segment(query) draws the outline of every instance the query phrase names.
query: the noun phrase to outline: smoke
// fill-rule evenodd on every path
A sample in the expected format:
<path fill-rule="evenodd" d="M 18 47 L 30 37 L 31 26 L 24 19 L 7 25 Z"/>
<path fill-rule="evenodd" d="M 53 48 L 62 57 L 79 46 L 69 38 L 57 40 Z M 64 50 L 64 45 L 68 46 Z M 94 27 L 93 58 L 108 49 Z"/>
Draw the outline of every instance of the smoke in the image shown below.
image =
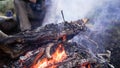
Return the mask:
<path fill-rule="evenodd" d="M 73 40 L 78 42 L 77 43 L 81 45 L 81 44 L 85 46 L 86 46 L 87 49 L 93 52 L 90 53 L 93 54 L 100 52 L 104 52 L 105 50 L 105 46 L 108 46 L 109 45 L 108 41 L 110 40 L 110 38 L 108 39 L 109 34 L 110 33 L 106 31 L 113 31 L 109 29 L 111 29 L 116 26 L 113 25 L 120 21 L 120 14 L 119 16 L 120 10 L 120 1 L 118 0 L 116 0 L 112 1 L 114 0 L 109 0 L 103 1 L 101 0 L 101 2 L 100 1 L 96 2 L 98 1 L 95 2 L 98 4 L 93 3 L 91 4 L 95 4 L 94 5 L 89 12 L 86 13 L 82 16 L 85 17 L 86 17 L 90 19 L 90 22 L 88 23 L 92 24 L 92 27 L 88 28 L 91 30 L 88 32 L 83 34 L 81 37 L 81 32 L 80 35 L 76 36 Z M 86 39 L 85 38 L 83 35 L 87 35 L 88 36 L 93 40 L 98 43 L 99 47 L 98 49 L 92 44 L 84 42 L 82 41 L 88 41 L 90 40 Z M 97 3 L 101 3 L 102 4 L 99 4 Z M 82 39 L 80 38 L 82 37 Z"/>
<path fill-rule="evenodd" d="M 88 0 L 90 1 L 86 0 L 70 0 L 72 1 L 68 0 L 63 1 L 65 0 L 61 0 L 60 4 L 61 2 L 61 5 L 59 5 L 60 10 L 58 11 L 63 10 L 64 11 L 65 17 L 67 21 L 76 20 L 86 17 L 89 12 L 90 14 L 90 12 L 95 10 L 93 9 L 99 6 L 102 5 L 103 1 L 97 0 Z"/>
<path fill-rule="evenodd" d="M 95 11 L 92 11 L 91 16 L 89 17 L 93 18 L 94 25 L 94 29 L 93 27 L 94 31 L 96 28 L 99 32 L 103 31 L 101 32 L 105 32 L 105 31 L 113 26 L 114 22 L 119 21 L 120 17 L 119 12 L 120 14 L 120 4 L 119 6 L 120 1 L 118 0 L 113 0 L 115 1 L 111 0 L 108 0 L 102 4 L 103 5 L 97 8 L 93 10 Z"/>
<path fill-rule="evenodd" d="M 101 24 L 100 22 L 103 20 L 105 21 L 109 20 L 107 18 L 107 16 L 114 16 L 114 18 L 117 18 L 118 16 L 119 10 L 120 11 L 118 7 L 116 9 L 116 4 L 117 6 L 120 2 L 119 0 L 113 0 L 115 1 L 111 0 L 46 0 L 47 7 L 47 11 L 43 24 L 44 25 L 51 23 L 58 23 L 63 21 L 61 13 L 61 10 L 63 10 L 66 22 L 67 21 L 72 21 L 77 20 L 83 18 L 87 18 L 85 17 L 92 19 L 90 18 L 94 18 L 94 20 L 96 27 L 93 27 L 96 29 L 97 26 Z M 109 13 L 110 9 L 116 11 L 117 13 L 114 12 L 115 13 L 110 13 L 110 11 Z M 117 16 L 116 16 L 114 15 L 118 15 Z M 100 24 L 98 24 L 99 22 Z"/>
<path fill-rule="evenodd" d="M 55 22 L 55 18 L 57 14 L 58 3 L 60 3 L 56 0 L 45 0 L 46 6 L 46 13 L 45 17 L 43 21 L 43 25 L 50 24 L 50 23 L 54 23 Z"/>
<path fill-rule="evenodd" d="M 77 20 L 85 17 L 89 15 L 86 15 L 91 13 L 89 12 L 96 10 L 94 9 L 102 5 L 105 1 L 103 0 L 88 0 L 90 1 L 84 0 L 46 0 L 46 4 L 48 5 L 47 8 L 47 12 L 46 16 L 44 20 L 44 24 L 47 24 L 56 22 L 59 23 L 57 22 L 62 22 L 63 21 L 62 18 L 61 14 L 61 10 L 63 10 L 65 18 L 66 21 Z"/>
<path fill-rule="evenodd" d="M 83 37 L 85 36 L 80 36 L 80 35 L 75 37 L 73 40 L 76 41 L 81 44 L 85 45 L 88 49 L 88 50 L 92 50 L 91 54 L 94 50 L 95 53 L 97 49 L 98 50 L 104 51 L 104 46 L 107 44 L 105 44 L 107 39 L 108 38 L 104 36 L 108 34 L 107 33 L 106 31 L 110 28 L 112 28 L 115 21 L 119 21 L 120 19 L 120 13 L 119 15 L 120 11 L 120 1 L 118 0 L 49 0 L 48 2 L 47 0 L 48 7 L 46 16 L 43 23 L 45 23 L 42 25 L 44 25 L 52 23 L 58 23 L 63 21 L 61 13 L 61 10 L 63 10 L 65 19 L 67 21 L 73 21 L 83 18 L 89 18 L 90 20 L 91 21 L 87 24 L 91 24 L 93 26 L 89 28 L 91 30 L 83 35 L 87 35 L 92 39 L 99 44 L 99 47 L 100 49 L 95 48 L 94 44 L 92 43 L 85 44 L 87 43 L 85 42 L 84 44 L 83 40 L 87 41 L 88 40 Z M 81 39 L 82 38 L 84 39 Z"/>

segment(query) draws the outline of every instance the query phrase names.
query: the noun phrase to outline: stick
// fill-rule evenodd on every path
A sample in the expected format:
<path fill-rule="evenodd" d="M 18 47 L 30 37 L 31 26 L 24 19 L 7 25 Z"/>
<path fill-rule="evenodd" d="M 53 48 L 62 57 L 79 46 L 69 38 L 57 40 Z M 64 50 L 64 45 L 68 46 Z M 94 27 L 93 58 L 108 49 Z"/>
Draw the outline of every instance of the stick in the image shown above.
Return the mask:
<path fill-rule="evenodd" d="M 63 10 L 61 10 L 62 17 L 64 22 L 65 22 L 65 20 Z"/>
<path fill-rule="evenodd" d="M 36 64 L 39 59 L 44 53 L 45 49 L 43 48 L 42 47 L 39 53 L 38 53 L 34 60 L 32 64 L 32 66 Z"/>

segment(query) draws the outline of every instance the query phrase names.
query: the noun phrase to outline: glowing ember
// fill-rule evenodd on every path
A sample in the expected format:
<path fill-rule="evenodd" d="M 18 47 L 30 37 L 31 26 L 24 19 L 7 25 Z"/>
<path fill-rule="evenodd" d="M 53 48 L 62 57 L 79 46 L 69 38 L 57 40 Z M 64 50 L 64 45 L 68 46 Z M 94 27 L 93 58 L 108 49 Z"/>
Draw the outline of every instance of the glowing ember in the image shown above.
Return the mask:
<path fill-rule="evenodd" d="M 91 67 L 90 63 L 86 62 L 82 64 L 81 67 L 82 68 L 91 68 Z"/>
<path fill-rule="evenodd" d="M 62 35 L 64 36 L 62 37 L 63 41 L 66 41 L 67 40 L 66 35 Z"/>
<path fill-rule="evenodd" d="M 38 61 L 39 62 L 31 67 L 32 68 L 56 68 L 58 66 L 54 64 L 57 63 L 58 63 L 63 61 L 67 56 L 65 52 L 64 48 L 61 43 L 57 48 L 55 52 L 55 53 L 52 54 L 52 58 L 51 59 L 43 58 L 42 60 Z"/>

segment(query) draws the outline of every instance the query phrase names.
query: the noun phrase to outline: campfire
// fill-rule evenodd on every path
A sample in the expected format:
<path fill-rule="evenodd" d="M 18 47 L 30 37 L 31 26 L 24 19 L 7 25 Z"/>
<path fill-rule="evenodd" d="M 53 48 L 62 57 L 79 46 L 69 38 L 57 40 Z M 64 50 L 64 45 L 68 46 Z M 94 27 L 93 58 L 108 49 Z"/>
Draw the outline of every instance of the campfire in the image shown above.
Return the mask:
<path fill-rule="evenodd" d="M 51 57 L 46 56 L 46 54 L 44 53 L 46 53 L 44 48 L 40 48 L 36 50 L 29 52 L 24 56 L 20 56 L 22 57 L 19 59 L 20 60 L 14 63 L 15 65 L 13 66 L 19 66 L 21 68 L 67 68 L 65 67 L 71 68 L 75 67 L 76 68 L 100 68 L 105 67 L 104 64 L 104 62 L 100 63 L 101 62 L 99 58 L 99 60 L 97 58 L 93 58 L 89 56 L 91 55 L 87 52 L 84 52 L 82 49 L 81 53 L 77 47 L 77 44 L 75 43 L 63 43 L 65 44 L 60 44 L 52 48 L 53 51 L 51 51 L 52 53 L 51 52 Z M 100 55 L 98 56 L 103 58 L 102 60 L 104 60 L 104 58 L 101 56 L 108 56 L 109 54 L 110 53 L 106 54 L 108 53 L 104 54 L 98 54 Z M 110 64 L 112 68 L 112 66 L 110 63 L 109 66 Z M 35 59 L 32 59 L 33 58 Z"/>
<path fill-rule="evenodd" d="M 37 62 L 38 63 L 34 65 L 30 68 L 56 68 L 58 66 L 54 64 L 57 63 L 62 62 L 66 57 L 67 59 L 67 56 L 65 52 L 64 48 L 61 43 L 56 50 L 55 53 L 52 54 L 52 58 L 48 59 L 49 58 L 44 58 L 41 60 Z"/>
<path fill-rule="evenodd" d="M 71 40 L 81 32 L 85 32 L 87 28 L 85 25 L 87 21 L 87 19 L 82 19 L 84 20 L 80 20 L 72 22 L 65 22 L 57 24 L 49 24 L 40 28 L 40 29 L 36 31 L 22 32 L 12 36 L 5 36 L 5 38 L 1 39 L 0 42 L 1 46 L 0 47 L 4 52 L 8 54 L 13 58 L 19 57 L 19 59 L 14 61 L 10 64 L 6 65 L 6 67 L 24 68 L 98 68 L 109 67 L 113 68 L 114 66 L 110 64 L 109 65 L 109 61 L 111 53 L 108 49 L 106 52 L 107 53 L 96 53 L 93 57 L 92 50 L 90 52 L 90 49 L 86 48 L 83 46 Z M 95 41 L 86 36 L 83 37 L 85 38 L 94 45 L 96 45 L 95 47 L 96 49 L 100 47 L 99 46 Z M 10 46 L 14 46 L 13 50 L 11 50 Z M 6 49 L 7 47 L 7 52 L 5 49 L 4 51 L 4 47 Z M 4 33 L 1 34 L 4 36 Z"/>

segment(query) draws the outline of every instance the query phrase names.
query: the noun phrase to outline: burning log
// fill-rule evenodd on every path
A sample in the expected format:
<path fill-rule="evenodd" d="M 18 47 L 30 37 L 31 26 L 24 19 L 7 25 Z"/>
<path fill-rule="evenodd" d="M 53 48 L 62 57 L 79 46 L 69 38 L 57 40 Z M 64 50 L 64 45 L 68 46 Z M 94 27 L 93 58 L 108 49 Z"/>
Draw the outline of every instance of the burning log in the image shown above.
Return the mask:
<path fill-rule="evenodd" d="M 23 67 L 30 68 L 52 68 L 50 67 L 57 68 L 76 68 L 74 67 L 79 68 L 105 68 L 103 67 L 107 68 L 102 64 L 107 63 L 105 62 L 101 63 L 100 59 L 99 59 L 95 57 L 91 57 L 87 55 L 89 55 L 88 53 L 81 50 L 79 50 L 81 49 L 76 46 L 78 45 L 73 42 L 69 43 L 63 42 L 63 43 L 58 45 L 57 47 L 55 46 L 54 45 L 51 49 L 51 54 L 52 58 L 50 59 L 47 58 L 45 52 L 44 53 L 44 48 L 41 47 L 37 49 L 27 52 L 28 53 L 24 56 L 21 56 L 19 61 L 16 61 L 13 66 L 14 67 L 25 68 Z M 25 61 L 20 64 L 15 64 L 18 63 L 20 60 Z M 52 44 L 54 43 L 49 43 Z M 55 52 L 54 50 L 55 48 Z M 108 63 L 107 65 L 109 65 Z"/>
<path fill-rule="evenodd" d="M 102 62 L 102 64 L 100 60 L 107 60 L 102 56 L 106 55 L 104 56 L 110 57 L 111 52 L 108 51 L 108 54 L 99 54 L 96 56 L 100 58 L 101 59 L 95 58 L 90 55 L 92 54 L 85 51 L 83 50 L 76 46 L 78 45 L 72 42 L 69 42 L 69 40 L 70 40 L 75 36 L 81 31 L 87 30 L 86 29 L 85 23 L 89 20 L 85 19 L 81 19 L 83 20 L 80 20 L 72 22 L 65 22 L 57 24 L 49 24 L 40 28 L 39 30 L 31 31 L 21 32 L 17 34 L 10 36 L 7 35 L 2 32 L 0 34 L 4 37 L 0 39 L 0 49 L 4 50 L 3 51 L 11 56 L 11 58 L 15 58 L 18 57 L 20 56 L 20 59 L 14 63 L 12 63 L 12 67 L 17 67 L 22 68 L 26 67 L 27 68 L 52 68 L 50 67 L 57 68 L 55 67 L 64 68 L 71 68 L 75 67 L 82 68 L 97 68 L 97 65 L 100 66 L 106 62 Z M 89 41 L 93 43 L 97 46 L 96 48 L 98 48 L 98 45 L 94 40 L 92 40 L 87 36 L 84 37 L 89 40 Z M 113 66 L 107 62 L 109 64 L 106 64 L 110 66 L 113 67 L 115 66 Z M 58 45 L 56 49 L 55 46 L 53 45 Z M 25 54 L 25 56 L 21 56 L 20 55 L 22 55 Z M 34 48 L 33 46 L 34 44 Z M 55 52 L 54 49 L 55 48 Z"/>
<path fill-rule="evenodd" d="M 83 22 L 80 20 L 73 22 L 68 23 L 70 22 L 66 22 L 57 24 L 49 24 L 40 28 L 38 32 L 38 30 L 36 31 L 21 32 L 17 34 L 13 35 L 12 36 L 1 39 L 0 40 L 0 49 L 2 49 L 5 53 L 9 54 L 14 57 L 14 58 L 19 56 L 20 55 L 21 55 L 21 52 L 24 53 L 23 51 L 25 50 L 25 52 L 29 49 L 25 49 L 25 48 L 30 47 L 33 45 L 37 44 L 38 46 L 39 44 L 39 47 L 47 44 L 51 42 L 62 42 L 62 37 L 66 35 L 67 37 L 66 41 L 67 40 L 70 40 L 71 39 L 81 31 L 84 31 L 85 30 L 85 26 L 81 25 Z M 17 51 L 17 49 L 15 50 L 10 48 L 17 45 L 21 45 L 22 47 L 20 50 L 19 48 L 20 52 L 20 53 L 18 52 L 14 52 Z M 7 47 L 8 52 L 7 52 L 5 51 L 7 50 L 2 47 Z M 13 56 L 15 55 L 13 53 L 19 54 L 17 56 Z M 46 48 L 48 49 L 49 52 L 50 47 Z M 46 55 L 49 56 L 50 59 L 50 55 L 48 54 Z"/>
<path fill-rule="evenodd" d="M 18 60 L 20 64 L 24 67 L 26 66 L 30 66 L 31 64 L 31 66 L 36 64 L 38 62 L 39 58 L 42 58 L 40 57 L 44 54 L 44 50 L 46 49 L 43 48 L 39 48 L 33 51 L 30 51 L 25 54 L 25 56 L 21 56 L 19 60 Z M 28 64 L 29 65 L 25 64 L 28 60 L 30 63 L 29 58 L 33 57 L 34 56 L 35 56 L 35 60 L 34 58 L 33 63 L 32 61 L 30 65 Z"/>
<path fill-rule="evenodd" d="M 44 49 L 39 52 L 41 53 L 38 53 L 38 54 L 35 58 L 32 65 L 36 64 L 39 59 L 40 57 L 41 59 L 41 57 L 44 53 Z"/>

